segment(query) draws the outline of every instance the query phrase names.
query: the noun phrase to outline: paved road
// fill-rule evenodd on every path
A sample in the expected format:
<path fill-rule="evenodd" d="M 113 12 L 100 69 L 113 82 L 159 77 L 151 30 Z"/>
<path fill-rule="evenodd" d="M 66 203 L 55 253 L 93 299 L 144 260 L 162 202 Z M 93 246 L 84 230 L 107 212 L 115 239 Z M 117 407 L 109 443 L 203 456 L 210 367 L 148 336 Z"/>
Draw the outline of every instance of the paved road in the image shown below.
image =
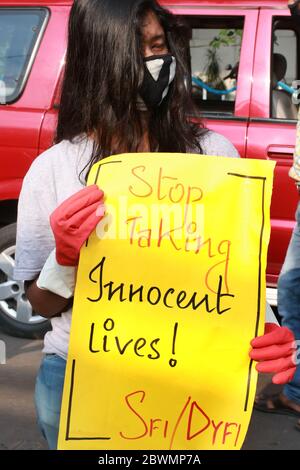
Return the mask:
<path fill-rule="evenodd" d="M 0 445 L 0 449 L 34 449 L 46 449 L 47 447 L 36 425 L 33 398 L 35 379 L 41 358 L 42 342 L 13 338 L 0 333 L 0 338 L 6 342 L 7 354 L 7 365 L 0 365 Z M 255 449 L 276 450 L 283 449 L 300 450 L 300 432 L 295 429 L 296 418 L 276 415 L 271 415 L 254 411 L 245 443 L 243 449 Z M 268 382 L 264 379 L 259 384 L 260 390 Z"/>

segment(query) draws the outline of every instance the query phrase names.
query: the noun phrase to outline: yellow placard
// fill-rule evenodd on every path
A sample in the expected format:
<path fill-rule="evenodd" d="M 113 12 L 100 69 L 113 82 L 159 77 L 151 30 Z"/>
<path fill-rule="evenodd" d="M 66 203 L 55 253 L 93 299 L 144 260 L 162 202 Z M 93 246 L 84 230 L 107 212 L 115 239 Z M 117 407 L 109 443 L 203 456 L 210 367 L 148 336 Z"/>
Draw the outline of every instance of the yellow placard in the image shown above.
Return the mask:
<path fill-rule="evenodd" d="M 244 440 L 251 415 L 257 377 L 254 363 L 249 359 L 250 341 L 255 335 L 262 334 L 265 314 L 265 274 L 267 249 L 270 231 L 269 213 L 274 166 L 271 162 L 180 154 L 156 154 L 114 155 L 94 165 L 89 177 L 89 184 L 96 183 L 105 193 L 106 215 L 81 251 L 74 302 L 71 334 L 62 405 L 59 438 L 59 449 L 240 449 Z"/>

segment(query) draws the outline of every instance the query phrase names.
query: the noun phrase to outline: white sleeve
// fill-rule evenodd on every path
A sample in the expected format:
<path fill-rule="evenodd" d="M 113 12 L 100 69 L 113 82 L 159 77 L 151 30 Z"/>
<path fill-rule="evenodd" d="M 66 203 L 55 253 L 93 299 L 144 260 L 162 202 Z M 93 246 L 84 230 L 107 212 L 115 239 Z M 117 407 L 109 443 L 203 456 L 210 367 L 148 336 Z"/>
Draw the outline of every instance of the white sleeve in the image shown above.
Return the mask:
<path fill-rule="evenodd" d="M 35 279 L 41 270 L 48 256 L 55 246 L 55 240 L 50 225 L 49 218 L 51 213 L 55 208 L 57 204 L 52 175 L 49 169 L 49 159 L 46 152 L 33 162 L 23 181 L 22 187 L 18 203 L 17 232 L 14 275 L 14 279 L 23 281 Z"/>

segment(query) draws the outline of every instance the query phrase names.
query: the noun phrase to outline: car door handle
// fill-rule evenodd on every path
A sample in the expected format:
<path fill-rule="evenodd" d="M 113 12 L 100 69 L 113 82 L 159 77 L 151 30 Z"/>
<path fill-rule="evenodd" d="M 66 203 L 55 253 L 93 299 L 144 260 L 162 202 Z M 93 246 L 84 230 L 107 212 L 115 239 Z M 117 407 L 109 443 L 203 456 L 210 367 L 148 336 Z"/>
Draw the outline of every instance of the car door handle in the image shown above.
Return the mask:
<path fill-rule="evenodd" d="M 290 145 L 270 145 L 267 149 L 267 154 L 269 158 L 275 158 L 273 159 L 284 158 L 292 158 L 295 150 L 295 147 Z"/>

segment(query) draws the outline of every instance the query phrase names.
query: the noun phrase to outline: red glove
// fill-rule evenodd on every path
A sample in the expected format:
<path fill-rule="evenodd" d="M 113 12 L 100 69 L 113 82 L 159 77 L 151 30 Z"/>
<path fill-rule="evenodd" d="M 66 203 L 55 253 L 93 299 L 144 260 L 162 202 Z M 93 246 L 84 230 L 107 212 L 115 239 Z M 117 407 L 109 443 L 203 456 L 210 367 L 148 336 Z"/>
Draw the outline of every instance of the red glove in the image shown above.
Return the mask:
<path fill-rule="evenodd" d="M 79 191 L 67 199 L 53 211 L 50 217 L 50 223 L 54 236 L 56 244 L 56 260 L 60 265 L 69 266 L 78 266 L 80 248 L 104 216 L 105 210 L 103 203 L 104 192 L 99 189 L 97 185 L 91 185 Z"/>
<path fill-rule="evenodd" d="M 279 327 L 278 325 L 271 323 L 266 323 L 265 328 L 265 334 L 252 340 L 251 343 L 252 349 L 249 354 L 252 359 L 259 362 L 256 366 L 257 371 L 264 373 L 275 373 L 272 380 L 276 384 L 285 384 L 292 380 L 296 370 L 295 357 L 296 347 L 294 335 L 291 330 L 286 327 Z"/>

